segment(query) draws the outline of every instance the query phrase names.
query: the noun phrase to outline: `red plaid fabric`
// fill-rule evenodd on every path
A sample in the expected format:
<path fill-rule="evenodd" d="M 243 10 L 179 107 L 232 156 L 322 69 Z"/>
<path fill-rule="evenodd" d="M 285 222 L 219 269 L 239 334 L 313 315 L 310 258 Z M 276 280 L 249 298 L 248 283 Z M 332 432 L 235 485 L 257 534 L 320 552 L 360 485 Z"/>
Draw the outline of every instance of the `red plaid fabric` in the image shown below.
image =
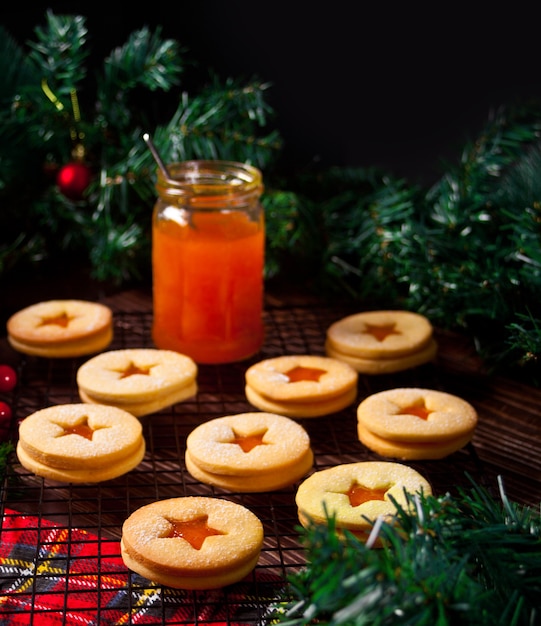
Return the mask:
<path fill-rule="evenodd" d="M 266 594 L 270 603 L 277 591 L 279 580 L 276 576 L 254 572 L 254 577 L 222 590 L 195 592 L 155 586 L 125 567 L 121 558 L 119 542 L 100 538 L 82 529 L 71 528 L 6 509 L 4 515 L 0 540 L 0 626 L 61 626 L 70 625 L 91 626 L 163 624 L 229 624 L 255 624 L 262 617 L 260 609 Z"/>

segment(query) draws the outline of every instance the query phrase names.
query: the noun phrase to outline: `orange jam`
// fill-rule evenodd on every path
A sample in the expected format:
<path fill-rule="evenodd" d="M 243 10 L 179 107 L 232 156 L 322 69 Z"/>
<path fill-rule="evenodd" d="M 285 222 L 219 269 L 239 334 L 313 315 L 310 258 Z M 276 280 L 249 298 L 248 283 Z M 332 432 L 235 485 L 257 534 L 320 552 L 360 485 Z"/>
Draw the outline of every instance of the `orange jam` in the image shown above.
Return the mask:
<path fill-rule="evenodd" d="M 151 367 L 141 368 L 139 367 L 132 362 L 131 361 L 127 368 L 120 371 L 121 375 L 121 379 L 129 377 L 129 376 L 138 374 L 145 375 L 149 375 Z"/>
<path fill-rule="evenodd" d="M 235 438 L 230 442 L 240 446 L 244 453 L 248 453 L 254 448 L 260 445 L 265 445 L 263 441 L 263 437 L 265 433 L 257 434 L 258 435 L 238 436 L 235 432 Z"/>
<path fill-rule="evenodd" d="M 380 325 L 381 326 L 368 324 L 366 325 L 367 329 L 365 334 L 371 334 L 377 341 L 381 342 L 385 340 L 388 336 L 393 335 L 400 335 L 401 333 L 395 330 L 395 324 L 394 324 Z"/>
<path fill-rule="evenodd" d="M 352 507 L 356 507 L 366 502 L 377 500 L 382 501 L 386 498 L 384 498 L 387 488 L 381 489 L 374 489 L 363 486 L 355 482 L 350 488 L 347 493 Z"/>
<path fill-rule="evenodd" d="M 290 382 L 309 381 L 313 381 L 318 382 L 321 376 L 327 371 L 316 368 L 312 368 L 297 366 L 285 373 L 286 376 L 288 377 Z"/>
<path fill-rule="evenodd" d="M 75 434 L 85 438 L 92 441 L 93 437 L 94 430 L 86 423 L 82 423 L 74 426 L 67 427 L 63 427 L 63 435 Z"/>
<path fill-rule="evenodd" d="M 184 538 L 195 550 L 200 550 L 206 538 L 212 536 L 219 535 L 223 535 L 224 533 L 209 527 L 207 523 L 208 517 L 204 516 L 189 521 L 167 520 L 172 524 L 172 529 L 169 535 L 170 538 Z"/>
<path fill-rule="evenodd" d="M 399 415 L 413 415 L 418 417 L 426 421 L 431 412 L 426 408 L 424 404 L 420 405 L 412 405 L 404 408 L 400 410 Z"/>
<path fill-rule="evenodd" d="M 154 221 L 152 262 L 153 266 L 153 341 L 158 348 L 175 350 L 189 356 L 198 363 L 218 363 L 238 361 L 255 354 L 261 346 L 263 338 L 262 310 L 263 306 L 264 235 L 263 216 L 259 222 L 254 222 L 241 212 L 220 213 L 200 211 L 192 215 L 192 222 L 183 225 L 170 221 Z"/>
<path fill-rule="evenodd" d="M 64 312 L 54 317 L 47 317 L 42 319 L 40 326 L 53 325 L 57 325 L 64 328 L 68 326 L 70 322 L 73 318 L 67 315 L 68 314 Z"/>

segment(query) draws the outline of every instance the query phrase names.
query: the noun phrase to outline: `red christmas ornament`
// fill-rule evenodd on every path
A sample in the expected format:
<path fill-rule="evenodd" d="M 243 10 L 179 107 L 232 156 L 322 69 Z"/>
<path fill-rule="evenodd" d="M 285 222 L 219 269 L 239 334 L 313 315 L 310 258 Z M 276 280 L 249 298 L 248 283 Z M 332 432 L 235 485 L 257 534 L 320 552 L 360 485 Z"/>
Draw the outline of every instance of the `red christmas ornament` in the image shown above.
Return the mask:
<path fill-rule="evenodd" d="M 12 415 L 12 411 L 10 406 L 6 403 L 2 401 L 0 401 L 0 425 L 3 425 L 5 421 L 6 423 L 11 419 Z"/>
<path fill-rule="evenodd" d="M 59 189 L 63 195 L 72 200 L 77 201 L 82 199 L 84 193 L 91 181 L 91 170 L 87 165 L 79 161 L 73 161 L 61 167 L 56 178 Z"/>
<path fill-rule="evenodd" d="M 4 364 L 0 364 L 0 391 L 4 392 L 8 392 L 13 390 L 17 383 L 17 375 L 14 369 L 8 365 Z"/>

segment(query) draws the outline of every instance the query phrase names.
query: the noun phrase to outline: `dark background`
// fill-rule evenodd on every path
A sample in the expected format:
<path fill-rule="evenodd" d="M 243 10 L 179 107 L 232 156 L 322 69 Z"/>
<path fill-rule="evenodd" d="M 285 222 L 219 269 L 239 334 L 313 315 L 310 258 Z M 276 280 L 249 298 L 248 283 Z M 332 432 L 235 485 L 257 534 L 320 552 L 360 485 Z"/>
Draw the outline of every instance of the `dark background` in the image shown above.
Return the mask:
<path fill-rule="evenodd" d="M 492 3 L 485 10 L 471 2 L 468 9 L 454 3 L 431 3 L 428 8 L 407 3 L 384 3 L 368 8 L 365 2 L 350 3 L 274 2 L 265 4 L 240 0 L 156 2 L 141 5 L 108 2 L 104 4 L 74 2 L 4 3 L 0 11 L 0 22 L 22 44 L 33 35 L 34 27 L 44 24 L 47 7 L 57 14 L 85 14 L 93 57 L 100 64 L 113 48 L 122 45 L 133 31 L 145 25 L 162 28 L 163 36 L 176 39 L 187 50 L 186 57 L 196 62 L 201 76 L 210 68 L 221 75 L 248 79 L 255 76 L 272 83 L 268 98 L 277 114 L 276 124 L 285 140 L 283 160 L 293 168 L 317 165 L 380 166 L 408 179 L 429 183 L 438 178 L 447 163 L 456 163 L 466 142 L 475 139 L 492 110 L 504 104 L 541 95 L 541 74 L 539 70 L 541 36 L 534 10 L 522 11 L 516 3 L 498 11 Z"/>

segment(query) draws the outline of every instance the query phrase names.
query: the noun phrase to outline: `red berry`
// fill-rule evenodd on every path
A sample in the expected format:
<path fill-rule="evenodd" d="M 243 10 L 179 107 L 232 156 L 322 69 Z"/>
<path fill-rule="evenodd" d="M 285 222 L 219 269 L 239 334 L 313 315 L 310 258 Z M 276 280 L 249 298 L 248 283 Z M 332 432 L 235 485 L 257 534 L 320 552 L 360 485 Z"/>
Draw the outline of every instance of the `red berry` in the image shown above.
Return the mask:
<path fill-rule="evenodd" d="M 0 422 L 8 421 L 11 419 L 12 415 L 12 411 L 10 406 L 6 403 L 2 401 L 0 401 Z"/>
<path fill-rule="evenodd" d="M 14 389 L 17 383 L 17 375 L 14 369 L 8 365 L 0 364 L 0 391 L 6 392 L 10 391 Z"/>

